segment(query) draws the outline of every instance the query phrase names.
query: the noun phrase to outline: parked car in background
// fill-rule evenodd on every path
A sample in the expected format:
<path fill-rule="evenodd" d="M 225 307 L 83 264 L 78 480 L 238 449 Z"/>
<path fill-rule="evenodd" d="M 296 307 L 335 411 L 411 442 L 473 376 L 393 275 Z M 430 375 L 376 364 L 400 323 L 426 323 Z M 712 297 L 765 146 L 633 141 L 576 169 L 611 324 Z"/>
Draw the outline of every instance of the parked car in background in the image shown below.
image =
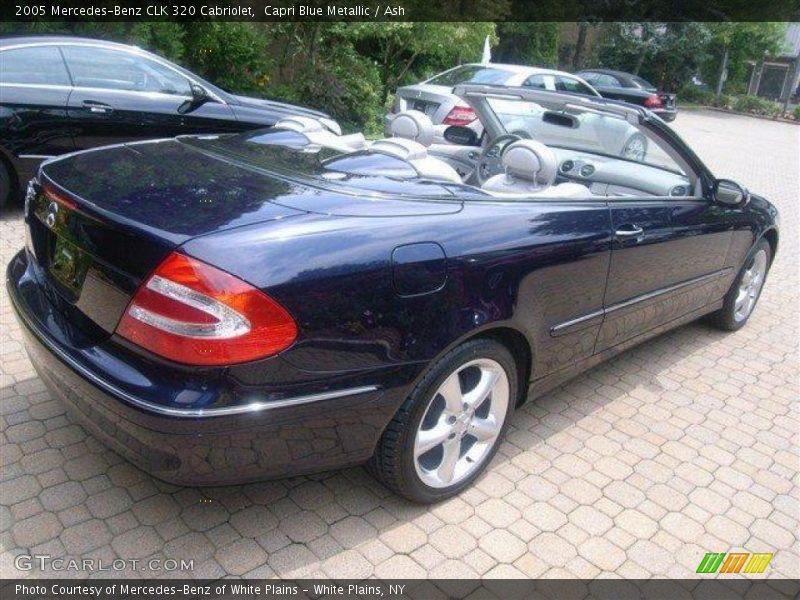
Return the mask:
<path fill-rule="evenodd" d="M 499 85 L 564 92 L 596 97 L 601 96 L 593 87 L 576 75 L 556 70 L 518 65 L 489 63 L 485 64 L 472 63 L 461 65 L 434 76 L 420 83 L 398 88 L 392 109 L 385 117 L 384 128 L 387 135 L 391 129 L 391 122 L 395 114 L 408 110 L 417 110 L 426 114 L 435 125 L 456 125 L 470 127 L 480 138 L 483 128 L 472 109 L 452 93 L 454 86 L 467 83 Z"/>
<path fill-rule="evenodd" d="M 655 113 L 665 121 L 670 122 L 677 117 L 676 94 L 658 91 L 657 87 L 641 77 L 620 71 L 604 69 L 586 69 L 575 74 L 586 80 L 604 97 L 619 100 L 646 107 Z"/>
<path fill-rule="evenodd" d="M 198 133 L 234 132 L 268 126 L 289 115 L 304 115 L 323 120 L 333 131 L 340 133 L 339 126 L 324 113 L 288 104 L 230 94 L 177 65 L 139 48 L 100 40 L 62 36 L 0 37 L 0 205 L 21 190 L 43 160 L 59 154 L 114 143 Z"/>

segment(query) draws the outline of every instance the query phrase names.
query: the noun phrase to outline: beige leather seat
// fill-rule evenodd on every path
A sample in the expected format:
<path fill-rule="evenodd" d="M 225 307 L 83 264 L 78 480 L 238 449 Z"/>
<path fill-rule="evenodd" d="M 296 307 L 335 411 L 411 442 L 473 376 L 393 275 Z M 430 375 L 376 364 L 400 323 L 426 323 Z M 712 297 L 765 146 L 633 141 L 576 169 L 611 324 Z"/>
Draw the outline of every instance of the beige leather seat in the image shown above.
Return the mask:
<path fill-rule="evenodd" d="M 309 141 L 310 145 L 328 148 L 342 152 L 352 152 L 366 148 L 367 143 L 362 133 L 347 135 L 338 135 L 327 128 L 319 121 L 310 117 L 298 116 L 292 116 L 280 120 L 275 124 L 274 128 L 294 131 L 303 134 Z"/>
<path fill-rule="evenodd" d="M 434 127 L 429 117 L 420 111 L 408 110 L 396 115 L 391 124 L 392 137 L 375 141 L 370 147 L 370 151 L 391 155 L 402 159 L 409 163 L 419 174 L 422 178 L 455 183 L 462 183 L 461 177 L 454 168 L 444 161 L 428 155 L 427 149 L 434 141 Z"/>
<path fill-rule="evenodd" d="M 512 143 L 505 150 L 501 158 L 505 173 L 492 176 L 480 188 L 495 195 L 558 198 L 575 198 L 592 196 L 587 186 L 575 183 L 565 183 L 554 185 L 557 173 L 557 159 L 555 154 L 550 148 L 538 141 L 524 139 Z"/>

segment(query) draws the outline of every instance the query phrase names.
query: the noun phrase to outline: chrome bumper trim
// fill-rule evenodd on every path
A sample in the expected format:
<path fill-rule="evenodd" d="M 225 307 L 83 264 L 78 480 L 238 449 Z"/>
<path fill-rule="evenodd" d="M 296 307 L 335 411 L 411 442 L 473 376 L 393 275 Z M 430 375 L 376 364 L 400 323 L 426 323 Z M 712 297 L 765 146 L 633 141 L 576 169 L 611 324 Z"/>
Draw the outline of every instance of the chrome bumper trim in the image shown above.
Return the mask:
<path fill-rule="evenodd" d="M 60 348 L 32 319 L 21 306 L 13 290 L 8 289 L 15 311 L 30 331 L 42 345 L 68 366 L 105 392 L 123 400 L 127 403 L 148 412 L 172 417 L 189 418 L 207 418 L 260 412 L 268 410 L 295 406 L 378 391 L 379 387 L 375 385 L 362 386 L 303 395 L 271 401 L 256 401 L 241 405 L 206 408 L 185 408 L 164 406 L 140 399 L 105 381 L 76 361 Z M 7 280 L 8 288 L 12 287 L 11 282 Z"/>

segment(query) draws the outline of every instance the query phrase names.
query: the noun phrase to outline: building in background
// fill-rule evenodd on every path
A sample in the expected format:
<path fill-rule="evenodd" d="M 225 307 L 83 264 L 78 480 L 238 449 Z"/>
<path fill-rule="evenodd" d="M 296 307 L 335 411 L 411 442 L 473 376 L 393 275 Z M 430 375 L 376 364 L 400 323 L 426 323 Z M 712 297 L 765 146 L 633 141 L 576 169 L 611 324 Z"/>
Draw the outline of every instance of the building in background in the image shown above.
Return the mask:
<path fill-rule="evenodd" d="M 800 23 L 791 23 L 787 26 L 783 53 L 778 56 L 765 58 L 759 61 L 749 61 L 747 94 L 785 102 L 798 102 L 800 77 Z"/>

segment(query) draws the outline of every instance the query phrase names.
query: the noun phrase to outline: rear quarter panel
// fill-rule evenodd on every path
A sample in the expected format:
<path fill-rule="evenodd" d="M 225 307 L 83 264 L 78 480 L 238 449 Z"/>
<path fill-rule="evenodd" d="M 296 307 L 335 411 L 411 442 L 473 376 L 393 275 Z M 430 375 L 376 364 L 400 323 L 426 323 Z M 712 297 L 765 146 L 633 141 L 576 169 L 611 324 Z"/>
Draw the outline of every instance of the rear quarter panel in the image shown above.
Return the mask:
<path fill-rule="evenodd" d="M 610 225 L 605 201 L 563 202 L 468 202 L 462 211 L 450 214 L 385 217 L 334 217 L 310 214 L 287 221 L 241 228 L 191 240 L 182 248 L 186 253 L 216 265 L 256 285 L 281 302 L 299 321 L 300 339 L 281 356 L 297 368 L 310 371 L 340 372 L 416 363 L 420 370 L 430 361 L 465 338 L 494 327 L 510 327 L 524 334 L 533 350 L 533 374 L 538 376 L 592 353 L 597 331 L 592 327 L 555 338 L 549 332 L 554 325 L 601 308 L 610 252 Z M 424 242 L 439 244 L 446 254 L 446 282 L 432 293 L 400 297 L 393 282 L 392 251 L 399 246 Z"/>

